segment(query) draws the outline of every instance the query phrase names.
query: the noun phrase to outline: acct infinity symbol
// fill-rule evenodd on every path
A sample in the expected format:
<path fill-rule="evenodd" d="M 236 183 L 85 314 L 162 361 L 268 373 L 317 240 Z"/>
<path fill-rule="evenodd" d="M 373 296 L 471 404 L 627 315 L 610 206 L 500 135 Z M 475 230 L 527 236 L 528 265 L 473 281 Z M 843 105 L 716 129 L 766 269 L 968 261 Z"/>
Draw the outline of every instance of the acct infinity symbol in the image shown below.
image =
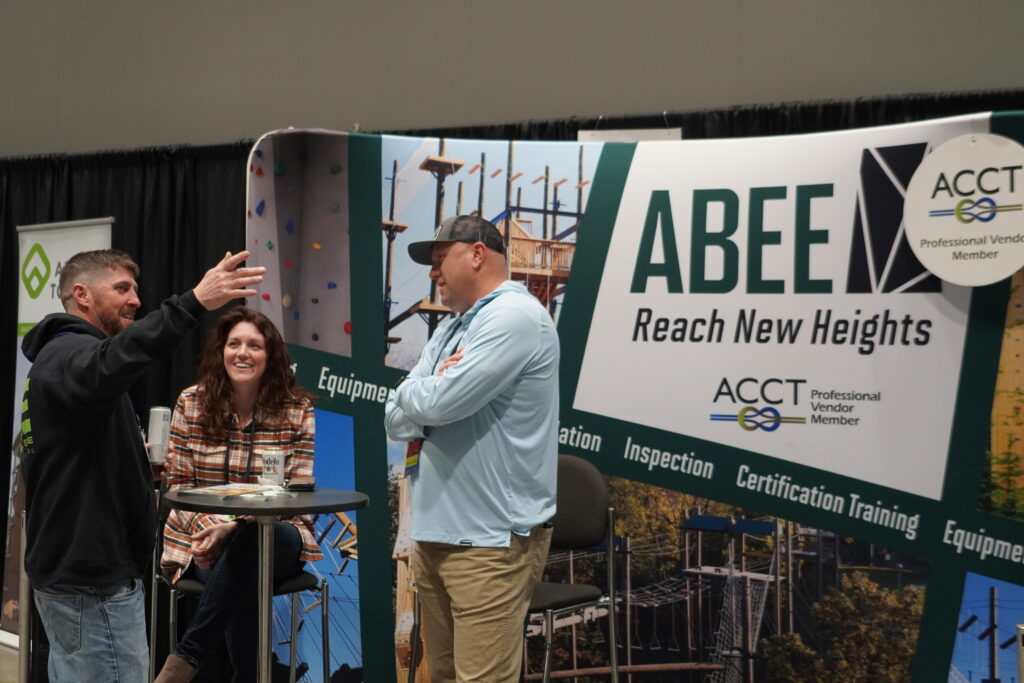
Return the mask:
<path fill-rule="evenodd" d="M 736 422 L 743 429 L 747 431 L 754 431 L 758 429 L 768 432 L 775 431 L 782 424 L 806 424 L 806 417 L 783 417 L 774 407 L 766 407 L 759 410 L 753 406 L 746 406 L 736 414 L 710 414 L 710 421 Z"/>
<path fill-rule="evenodd" d="M 976 221 L 988 222 L 994 219 L 997 213 L 1011 211 L 1020 211 L 1024 209 L 1024 205 L 1018 204 L 997 205 L 991 197 L 984 197 L 975 201 L 968 199 L 963 199 L 952 209 L 930 210 L 929 217 L 936 217 L 954 216 L 958 222 L 966 224 Z"/>

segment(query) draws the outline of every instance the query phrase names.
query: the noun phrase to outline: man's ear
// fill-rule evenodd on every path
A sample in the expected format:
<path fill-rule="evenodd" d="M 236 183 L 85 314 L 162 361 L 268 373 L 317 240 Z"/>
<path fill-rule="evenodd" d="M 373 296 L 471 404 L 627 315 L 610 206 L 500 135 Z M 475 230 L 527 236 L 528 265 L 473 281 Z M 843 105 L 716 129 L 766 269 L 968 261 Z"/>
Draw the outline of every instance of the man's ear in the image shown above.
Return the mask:
<path fill-rule="evenodd" d="M 479 270 L 483 265 L 488 255 L 487 252 L 487 248 L 482 243 L 478 242 L 473 244 L 473 265 L 475 269 Z"/>
<path fill-rule="evenodd" d="M 86 284 L 78 283 L 73 283 L 71 290 L 71 298 L 73 302 L 81 308 L 88 308 L 92 300 L 91 292 Z"/>

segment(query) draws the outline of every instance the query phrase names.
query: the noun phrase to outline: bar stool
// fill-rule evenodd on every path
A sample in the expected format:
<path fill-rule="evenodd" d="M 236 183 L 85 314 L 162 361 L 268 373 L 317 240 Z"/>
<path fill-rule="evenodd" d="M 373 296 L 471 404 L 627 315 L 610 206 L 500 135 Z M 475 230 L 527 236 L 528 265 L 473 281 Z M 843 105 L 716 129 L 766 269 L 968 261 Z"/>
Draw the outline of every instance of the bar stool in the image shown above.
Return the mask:
<path fill-rule="evenodd" d="M 289 682 L 294 683 L 296 678 L 296 649 L 295 645 L 298 629 L 298 593 L 304 591 L 316 592 L 320 595 L 323 667 L 323 683 L 329 683 L 330 675 L 328 607 L 329 589 L 326 577 L 319 580 L 312 573 L 304 571 L 285 580 L 273 590 L 274 595 L 291 595 L 291 627 L 289 663 Z M 178 629 L 177 616 L 177 602 L 181 595 L 199 596 L 203 592 L 204 584 L 194 578 L 182 578 L 177 583 L 169 584 L 170 596 L 169 652 L 173 652 L 176 646 Z"/>

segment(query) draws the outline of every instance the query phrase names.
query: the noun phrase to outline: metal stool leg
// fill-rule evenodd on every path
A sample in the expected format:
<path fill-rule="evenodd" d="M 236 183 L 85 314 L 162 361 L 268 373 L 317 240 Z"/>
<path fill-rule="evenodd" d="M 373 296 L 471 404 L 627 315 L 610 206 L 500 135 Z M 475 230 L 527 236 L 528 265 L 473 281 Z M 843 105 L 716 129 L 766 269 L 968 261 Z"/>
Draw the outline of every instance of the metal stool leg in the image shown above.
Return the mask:
<path fill-rule="evenodd" d="M 295 683 L 296 677 L 297 642 L 298 622 L 298 592 L 290 594 L 291 608 L 291 620 L 290 643 L 289 666 L 289 683 Z"/>
<path fill-rule="evenodd" d="M 169 632 L 168 637 L 169 649 L 169 653 L 173 652 L 176 648 L 177 643 L 178 623 L 177 606 L 178 608 L 179 592 L 172 585 L 169 589 Z"/>
<path fill-rule="evenodd" d="M 323 675 L 324 683 L 330 683 L 330 647 L 329 624 L 329 586 L 326 577 L 322 577 L 321 582 L 321 590 L 322 639 L 323 661 Z"/>
<path fill-rule="evenodd" d="M 158 597 L 159 586 L 157 576 L 159 557 L 159 546 L 155 546 L 153 553 L 153 564 L 150 585 L 150 621 L 149 646 L 149 680 L 154 681 L 156 674 L 156 643 L 158 618 L 157 620 Z"/>
<path fill-rule="evenodd" d="M 149 650 L 149 680 L 153 681 L 157 675 L 156 666 L 156 649 L 158 596 L 159 588 L 158 581 L 159 563 L 162 550 L 162 522 L 158 526 L 153 550 L 150 581 L 150 629 L 148 646 Z M 159 511 L 161 499 L 160 486 L 155 489 L 155 506 Z"/>
<path fill-rule="evenodd" d="M 18 662 L 19 670 L 19 681 L 25 682 L 29 681 L 31 659 L 30 655 L 32 647 L 31 641 L 33 596 L 29 578 L 25 570 L 26 534 L 26 513 L 22 511 L 19 522 L 21 526 L 20 534 L 21 542 L 19 552 L 19 608 L 18 612 L 19 642 Z"/>
<path fill-rule="evenodd" d="M 545 648 L 543 678 L 543 683 L 547 683 L 550 679 L 553 641 L 554 622 L 552 610 L 546 610 L 544 614 L 545 634 Z"/>

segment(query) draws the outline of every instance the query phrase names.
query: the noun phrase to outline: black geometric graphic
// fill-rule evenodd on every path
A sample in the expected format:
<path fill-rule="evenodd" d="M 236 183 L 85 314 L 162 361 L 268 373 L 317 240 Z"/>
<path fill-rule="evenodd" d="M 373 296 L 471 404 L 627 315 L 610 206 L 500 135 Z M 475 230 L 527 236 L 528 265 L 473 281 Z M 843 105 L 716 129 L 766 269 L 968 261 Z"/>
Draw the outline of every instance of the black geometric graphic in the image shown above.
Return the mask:
<path fill-rule="evenodd" d="M 906 238 L 902 223 L 905 193 L 911 178 L 927 152 L 927 143 L 863 149 L 860 170 L 860 186 L 854 220 L 854 230 L 849 263 L 847 293 L 914 292 L 941 292 L 941 281 L 929 273 L 914 255 Z"/>

